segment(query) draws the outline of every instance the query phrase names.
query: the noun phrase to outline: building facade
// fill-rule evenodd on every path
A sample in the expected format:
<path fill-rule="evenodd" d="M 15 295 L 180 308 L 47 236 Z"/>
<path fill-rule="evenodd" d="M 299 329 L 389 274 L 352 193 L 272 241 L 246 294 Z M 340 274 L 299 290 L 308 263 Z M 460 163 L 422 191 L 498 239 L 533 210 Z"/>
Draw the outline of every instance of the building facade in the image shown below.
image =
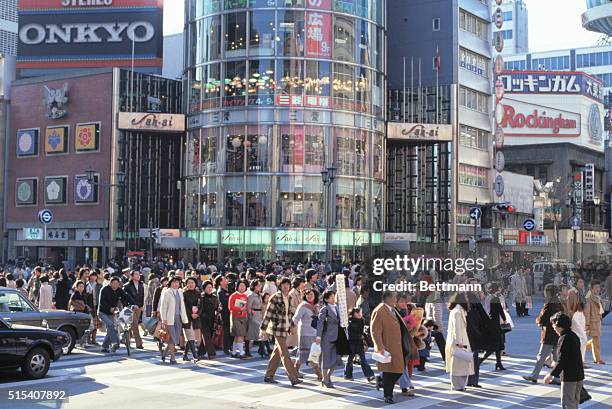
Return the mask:
<path fill-rule="evenodd" d="M 184 116 L 166 114 L 180 112 L 182 99 L 180 82 L 114 68 L 87 70 L 77 73 L 18 80 L 13 85 L 11 92 L 10 135 L 7 147 L 7 205 L 8 255 L 10 259 L 28 258 L 58 265 L 66 262 L 68 267 L 88 262 L 98 265 L 105 264 L 108 259 L 125 255 L 126 249 L 143 250 L 149 248 L 139 237 L 140 227 L 178 228 L 180 194 L 177 189 L 184 124 Z M 47 208 L 54 216 L 50 224 L 44 226 L 39 219 L 39 212 Z M 32 96 L 40 95 L 39 103 L 33 103 Z"/>
<path fill-rule="evenodd" d="M 303 260 L 309 258 L 355 260 L 367 258 L 373 247 L 381 244 L 384 216 L 384 148 L 386 62 L 385 1 L 277 0 L 228 1 L 208 0 L 189 0 L 187 4 L 188 31 L 186 35 L 188 138 L 184 169 L 186 180 L 184 226 L 190 236 L 200 243 L 200 257 L 215 260 L 230 256 Z M 321 174 L 327 172 L 326 185 Z"/>
<path fill-rule="evenodd" d="M 17 0 L 2 0 L 0 3 L 0 55 L 10 55 L 15 56 L 17 53 L 17 34 L 18 30 L 17 7 Z"/>
<path fill-rule="evenodd" d="M 543 213 L 537 230 L 545 232 L 547 242 L 554 247 L 557 257 L 569 260 L 586 262 L 610 256 L 608 241 L 609 232 L 609 189 L 607 181 L 604 152 L 604 104 L 602 82 L 596 77 L 579 71 L 542 71 L 505 71 L 500 77 L 505 91 L 503 101 L 503 115 L 500 126 L 504 136 L 506 169 L 533 177 L 540 191 L 547 193 L 547 200 L 541 206 Z M 587 169 L 591 166 L 591 176 L 587 181 Z"/>
<path fill-rule="evenodd" d="M 581 16 L 584 29 L 604 34 L 608 36 L 612 35 L 612 9 L 610 0 L 587 0 L 587 9 Z"/>
<path fill-rule="evenodd" d="M 491 6 L 488 1 L 459 1 L 453 0 L 434 2 L 420 0 L 407 2 L 397 0 L 389 2 L 388 28 L 389 36 L 389 61 L 394 61 L 388 67 L 390 121 L 448 124 L 452 126 L 452 142 L 440 142 L 413 154 L 407 165 L 397 169 L 407 174 L 396 179 L 410 179 L 410 166 L 435 162 L 436 178 L 427 180 L 418 194 L 422 203 L 431 202 L 432 215 L 440 226 L 449 225 L 448 232 L 438 236 L 440 240 L 451 243 L 445 250 L 455 252 L 457 243 L 466 241 L 474 233 L 467 214 L 473 202 L 488 203 L 492 200 L 492 114 L 493 106 L 492 93 L 493 83 Z M 389 160 L 395 161 L 395 144 L 389 143 Z M 391 195 L 389 183 L 388 209 L 398 205 Z M 411 144 L 399 142 L 400 150 L 409 149 Z M 410 199 L 403 193 L 398 201 Z M 428 237 L 420 240 L 417 233 L 416 241 L 428 241 Z M 451 190 L 449 195 L 444 194 L 444 190 Z M 443 251 L 440 245 L 436 251 Z"/>
<path fill-rule="evenodd" d="M 504 56 L 528 52 L 528 10 L 524 0 L 503 0 L 499 6 L 497 6 L 497 0 L 491 0 L 494 10 L 498 7 L 502 10 L 503 26 L 501 29 L 494 28 L 494 31 L 502 31 L 504 39 L 504 47 L 501 54 Z"/>

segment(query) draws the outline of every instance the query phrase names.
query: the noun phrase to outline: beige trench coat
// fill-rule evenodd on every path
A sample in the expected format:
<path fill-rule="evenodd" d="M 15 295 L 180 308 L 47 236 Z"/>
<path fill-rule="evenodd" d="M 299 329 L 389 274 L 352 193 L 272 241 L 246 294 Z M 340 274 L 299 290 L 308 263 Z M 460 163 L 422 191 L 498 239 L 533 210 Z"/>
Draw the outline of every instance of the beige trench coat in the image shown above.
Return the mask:
<path fill-rule="evenodd" d="M 467 326 L 466 321 L 467 313 L 460 305 L 456 305 L 450 312 L 449 317 L 446 347 L 446 371 L 453 376 L 466 376 L 474 374 L 473 360 L 466 361 L 458 359 L 453 356 L 453 352 L 457 344 L 467 345 L 469 352 L 471 349 L 467 333 Z"/>

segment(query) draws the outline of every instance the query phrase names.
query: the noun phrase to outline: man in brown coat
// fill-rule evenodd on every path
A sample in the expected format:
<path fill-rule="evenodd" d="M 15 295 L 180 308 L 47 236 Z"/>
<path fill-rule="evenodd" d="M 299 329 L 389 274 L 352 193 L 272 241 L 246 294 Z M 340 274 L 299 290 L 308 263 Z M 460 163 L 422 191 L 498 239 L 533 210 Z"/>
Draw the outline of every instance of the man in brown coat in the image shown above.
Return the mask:
<path fill-rule="evenodd" d="M 378 368 L 382 373 L 382 382 L 383 386 L 385 403 L 389 404 L 393 404 L 393 392 L 394 386 L 401 376 L 406 366 L 406 358 L 409 354 L 408 331 L 401 317 L 395 308 L 396 302 L 396 296 L 391 292 L 384 292 L 382 302 L 373 310 L 371 318 L 371 331 L 375 352 L 382 354 L 388 351 L 392 360 L 388 363 L 378 363 Z M 377 389 L 380 384 L 377 378 Z"/>
<path fill-rule="evenodd" d="M 600 298 L 601 286 L 599 280 L 593 280 L 590 285 L 590 291 L 587 295 L 587 301 L 584 310 L 587 335 L 592 338 L 587 343 L 587 349 L 592 348 L 593 359 L 595 364 L 606 364 L 601 358 L 600 336 L 601 338 L 601 328 L 603 309 Z"/>

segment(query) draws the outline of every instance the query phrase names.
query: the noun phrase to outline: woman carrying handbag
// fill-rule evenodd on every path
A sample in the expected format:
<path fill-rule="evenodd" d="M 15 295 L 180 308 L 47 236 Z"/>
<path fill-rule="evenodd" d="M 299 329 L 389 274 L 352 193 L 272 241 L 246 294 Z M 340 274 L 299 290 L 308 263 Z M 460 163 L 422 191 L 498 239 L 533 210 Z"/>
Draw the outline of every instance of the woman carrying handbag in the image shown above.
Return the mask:
<path fill-rule="evenodd" d="M 464 391 L 467 383 L 468 377 L 474 373 L 474 369 L 473 354 L 471 349 L 467 332 L 467 317 L 468 305 L 466 296 L 462 293 L 457 293 L 452 296 L 448 307 L 450 312 L 449 317 L 446 350 L 446 370 L 450 375 L 452 389 L 458 391 Z"/>

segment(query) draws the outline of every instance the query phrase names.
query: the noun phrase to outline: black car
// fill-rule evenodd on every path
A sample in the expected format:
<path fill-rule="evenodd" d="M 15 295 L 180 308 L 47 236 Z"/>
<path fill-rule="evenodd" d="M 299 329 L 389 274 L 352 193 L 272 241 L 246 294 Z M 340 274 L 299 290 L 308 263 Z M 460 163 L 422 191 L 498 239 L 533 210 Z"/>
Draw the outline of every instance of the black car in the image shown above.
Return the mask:
<path fill-rule="evenodd" d="M 50 362 L 59 359 L 62 354 L 62 349 L 69 340 L 65 333 L 60 331 L 15 324 L 10 324 L 6 321 L 0 318 L 0 369 L 14 369 L 21 368 L 21 371 L 24 376 L 31 379 L 38 379 L 44 377 L 49 370 Z"/>

